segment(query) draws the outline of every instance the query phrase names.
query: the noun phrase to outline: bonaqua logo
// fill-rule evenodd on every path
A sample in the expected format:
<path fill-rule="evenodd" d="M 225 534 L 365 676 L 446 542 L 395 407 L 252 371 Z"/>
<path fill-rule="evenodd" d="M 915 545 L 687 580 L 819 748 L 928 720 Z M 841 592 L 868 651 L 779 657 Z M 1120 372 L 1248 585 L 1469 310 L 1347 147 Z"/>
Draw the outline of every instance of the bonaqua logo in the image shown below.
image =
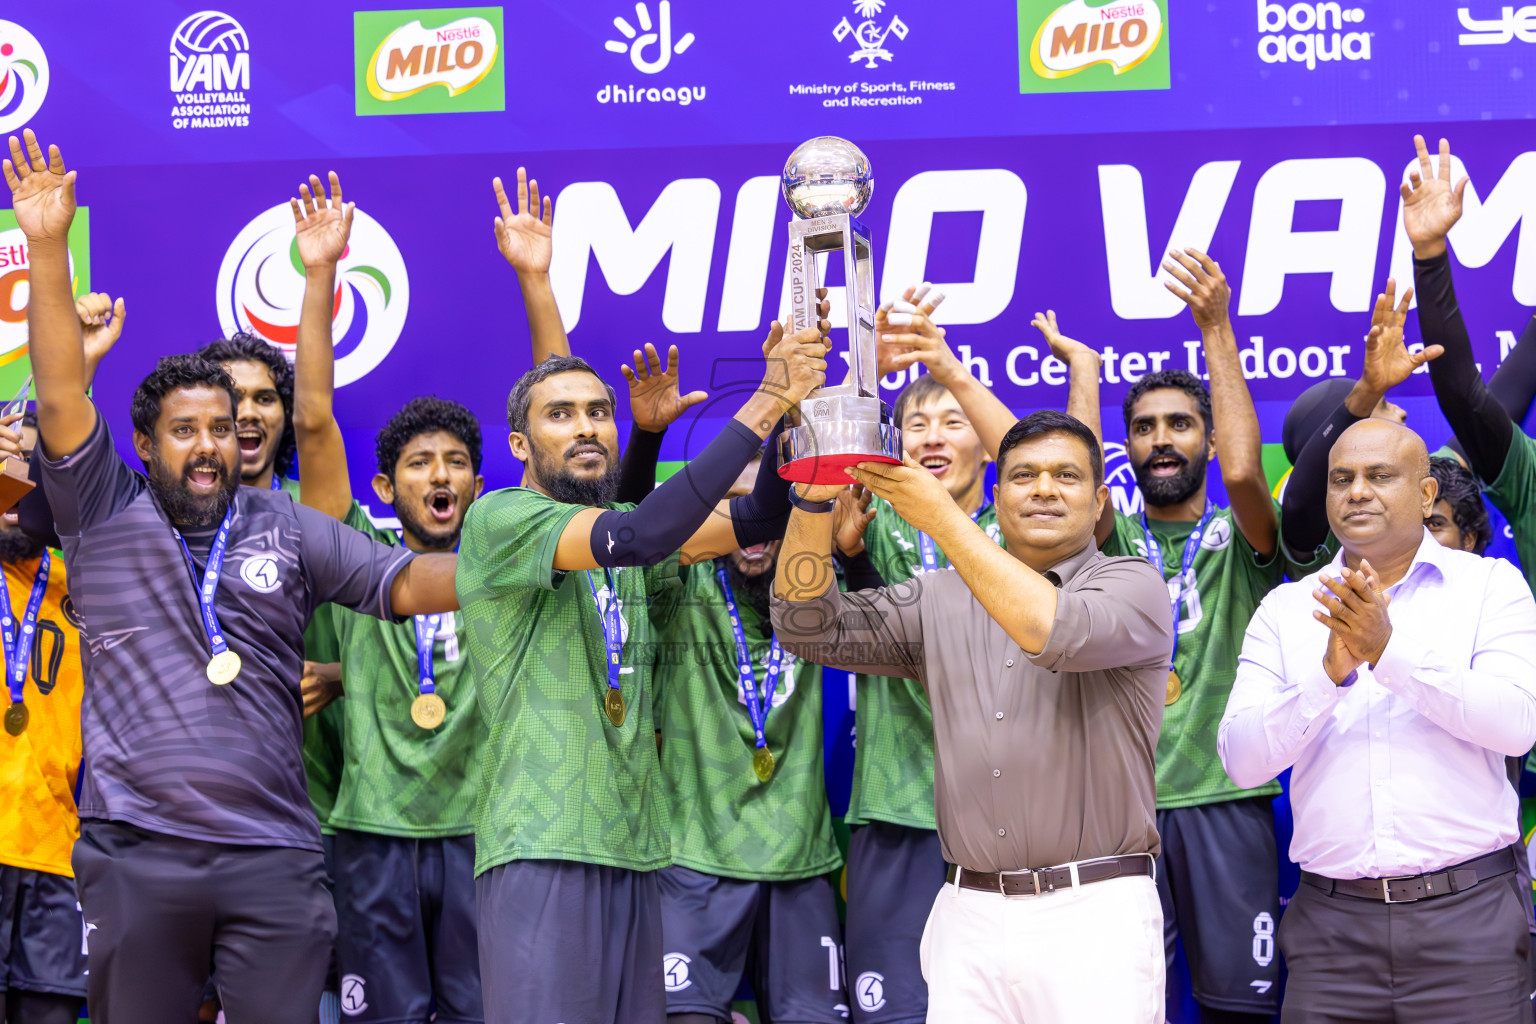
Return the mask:
<path fill-rule="evenodd" d="M 337 387 L 353 383 L 377 367 L 392 350 L 405 324 L 409 303 L 409 279 L 401 252 L 382 226 L 359 208 L 355 213 L 350 242 L 338 265 L 338 283 L 332 306 L 332 334 L 337 358 L 335 371 Z M 228 334 L 243 330 L 258 335 L 293 357 L 305 276 L 298 254 L 293 215 L 287 202 L 263 211 L 238 233 L 223 257 L 215 288 L 221 329 Z"/>
<path fill-rule="evenodd" d="M 1256 0 L 1258 32 L 1262 33 L 1258 45 L 1258 54 L 1265 63 L 1304 63 L 1308 70 L 1315 70 L 1319 62 L 1370 60 L 1371 56 L 1371 33 L 1363 30 L 1351 31 L 1345 30 L 1364 21 L 1366 13 L 1362 8 L 1346 6 L 1338 2 L 1302 2 L 1286 4 L 1272 0 Z"/>
<path fill-rule="evenodd" d="M 50 77 L 47 57 L 37 39 L 26 29 L 14 22 L 0 19 L 0 133 L 9 133 L 23 126 L 38 112 L 47 94 Z"/>

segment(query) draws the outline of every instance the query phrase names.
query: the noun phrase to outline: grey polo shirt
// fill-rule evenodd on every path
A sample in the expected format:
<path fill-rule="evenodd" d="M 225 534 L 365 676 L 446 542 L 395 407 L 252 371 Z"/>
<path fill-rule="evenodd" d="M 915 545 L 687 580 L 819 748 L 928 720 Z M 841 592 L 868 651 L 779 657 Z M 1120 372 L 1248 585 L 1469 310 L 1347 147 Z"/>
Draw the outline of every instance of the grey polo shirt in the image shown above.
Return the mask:
<path fill-rule="evenodd" d="M 1161 723 L 1173 639 L 1168 587 L 1144 558 L 1107 558 L 1092 543 L 1058 564 L 1045 574 L 1061 589 L 1050 639 L 1039 654 L 1024 652 L 988 613 L 956 570 L 929 573 L 892 587 L 847 593 L 832 591 L 810 602 L 772 601 L 772 623 L 784 649 L 806 660 L 849 671 L 919 679 L 929 695 L 935 728 L 935 805 L 939 835 L 947 861 L 978 871 L 1001 871 L 1047 867 L 1083 859 L 1160 851 L 1155 821 L 1154 754 Z"/>

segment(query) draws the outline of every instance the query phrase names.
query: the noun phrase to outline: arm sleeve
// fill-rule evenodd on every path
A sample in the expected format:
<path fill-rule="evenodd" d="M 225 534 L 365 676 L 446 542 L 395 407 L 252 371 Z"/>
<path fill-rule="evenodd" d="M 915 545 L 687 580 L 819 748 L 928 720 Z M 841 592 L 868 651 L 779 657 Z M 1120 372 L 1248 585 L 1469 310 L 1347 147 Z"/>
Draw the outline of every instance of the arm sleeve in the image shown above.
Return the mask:
<path fill-rule="evenodd" d="M 851 557 L 844 556 L 839 552 L 835 554 L 836 561 L 842 569 L 848 591 L 873 590 L 885 587 L 886 583 L 867 549 Z"/>
<path fill-rule="evenodd" d="M 1245 635 L 1235 680 L 1218 732 L 1218 754 L 1229 777 L 1241 788 L 1255 788 L 1273 779 L 1292 764 L 1320 733 L 1322 725 L 1346 691 L 1335 685 L 1323 669 L 1321 657 L 1299 664 L 1287 664 L 1279 635 L 1275 602 L 1266 598 L 1250 622 Z"/>
<path fill-rule="evenodd" d="M 1438 403 L 1465 454 L 1471 471 L 1482 481 L 1492 481 L 1500 475 L 1513 435 L 1512 419 L 1485 384 L 1476 364 L 1466 326 L 1455 297 L 1448 252 L 1427 260 L 1414 259 L 1415 282 L 1419 301 L 1418 313 L 1423 343 L 1444 345 L 1445 354 L 1427 364 Z"/>
<path fill-rule="evenodd" d="M 16 507 L 19 527 L 32 538 L 52 548 L 62 547 L 54 523 L 53 514 L 43 482 L 43 470 L 40 450 L 29 463 L 28 477 L 36 486 L 20 499 Z"/>
<path fill-rule="evenodd" d="M 779 539 L 784 536 L 792 506 L 789 499 L 789 483 L 779 476 L 778 438 L 785 425 L 782 419 L 772 433 L 761 461 L 752 492 L 747 495 L 731 499 L 732 524 L 739 547 L 744 547 Z"/>
<path fill-rule="evenodd" d="M 638 504 L 656 488 L 656 473 L 664 432 L 645 431 L 634 425 L 622 458 L 617 502 L 628 504 Z"/>
<path fill-rule="evenodd" d="M 1536 600 L 1512 564 L 1492 559 L 1471 665 L 1454 663 L 1435 647 L 1433 635 L 1395 629 L 1379 662 L 1372 669 L 1377 681 L 1408 701 L 1413 709 L 1456 737 L 1508 756 L 1524 756 L 1536 741 Z"/>
<path fill-rule="evenodd" d="M 696 459 L 652 492 L 634 509 L 627 511 L 607 510 L 596 518 L 591 531 L 591 549 L 600 566 L 615 567 L 656 565 L 680 549 L 714 511 L 761 445 L 759 436 L 733 418 Z"/>
<path fill-rule="evenodd" d="M 888 677 L 924 680 L 926 676 L 922 639 L 921 602 L 924 580 L 920 576 L 890 588 L 843 593 L 834 588 L 809 602 L 790 602 L 773 595 L 771 617 L 775 635 L 783 649 L 806 661 L 848 671 Z"/>
<path fill-rule="evenodd" d="M 95 427 L 88 439 L 75 451 L 54 462 L 46 458 L 40 444 L 34 455 L 41 464 L 49 504 L 59 535 L 78 536 L 85 530 L 108 519 L 130 503 L 146 483 L 130 469 L 116 451 L 105 418 L 98 410 Z"/>
<path fill-rule="evenodd" d="M 1040 653 L 1022 652 L 1031 663 L 1051 671 L 1086 672 L 1154 664 L 1169 665 L 1173 652 L 1173 623 L 1167 586 L 1148 562 L 1138 558 L 1120 558 L 1098 562 L 1058 593 L 1055 617 L 1047 640 Z"/>
<path fill-rule="evenodd" d="M 1513 420 L 1518 423 L 1525 419 L 1536 396 L 1536 316 L 1527 320 L 1526 326 L 1516 344 L 1488 382 L 1488 388 Z"/>
<path fill-rule="evenodd" d="M 1281 509 L 1281 533 L 1290 553 L 1298 556 L 1315 550 L 1324 544 L 1329 533 L 1325 503 L 1329 457 L 1333 444 L 1344 430 L 1360 420 L 1340 402 L 1327 421 L 1322 424 L 1298 453 L 1296 462 L 1286 486 Z"/>
<path fill-rule="evenodd" d="M 403 546 L 386 545 L 343 523 L 313 509 L 294 503 L 293 510 L 299 521 L 304 564 L 316 605 L 329 602 L 388 621 L 397 619 L 390 601 L 391 586 L 397 573 L 416 556 Z"/>

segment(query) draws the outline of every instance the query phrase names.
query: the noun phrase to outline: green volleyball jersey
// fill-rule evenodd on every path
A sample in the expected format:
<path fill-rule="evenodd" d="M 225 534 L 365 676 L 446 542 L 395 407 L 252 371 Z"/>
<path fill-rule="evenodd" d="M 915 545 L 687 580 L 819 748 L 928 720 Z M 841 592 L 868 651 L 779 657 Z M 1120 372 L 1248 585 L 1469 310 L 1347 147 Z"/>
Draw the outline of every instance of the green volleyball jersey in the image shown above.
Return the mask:
<path fill-rule="evenodd" d="M 1536 592 L 1536 442 L 1517 425 L 1505 462 L 1497 479 L 1485 486 L 1484 494 L 1509 522 L 1515 546 L 1527 583 Z"/>
<path fill-rule="evenodd" d="M 435 692 L 447 705 L 443 723 L 430 731 L 411 720 L 411 705 L 421 691 L 414 621 L 388 622 L 332 605 L 333 621 L 339 638 L 344 688 L 343 770 L 339 790 L 329 820 L 331 827 L 408 838 L 437 838 L 471 834 L 479 779 L 478 750 L 483 732 L 476 703 L 474 681 L 466 666 L 457 613 L 442 613 L 434 641 L 433 666 Z M 349 526 L 387 545 L 400 544 L 394 531 L 375 527 L 356 501 L 343 521 Z"/>
<path fill-rule="evenodd" d="M 855 759 L 849 807 L 845 820 L 851 825 L 882 821 L 933 830 L 936 826 L 933 802 L 934 744 L 931 708 L 920 681 L 860 675 L 856 676 Z M 872 503 L 877 515 L 867 528 L 864 539 L 870 558 L 888 586 L 903 582 L 922 572 L 919 531 L 903 520 L 887 502 L 877 498 Z M 986 505 L 976 520 L 997 543 L 1002 543 L 993 506 Z M 950 562 L 935 545 L 936 565 L 945 569 Z"/>
<path fill-rule="evenodd" d="M 785 653 L 765 727 L 767 746 L 776 761 L 773 775 L 762 783 L 754 772 L 755 735 L 739 681 L 737 645 L 714 561 L 684 567 L 678 609 L 662 631 L 664 652 L 656 668 L 656 701 L 662 774 L 670 804 L 673 862 L 697 871 L 732 878 L 767 881 L 801 879 L 824 874 L 840 866 L 842 858 L 834 837 L 824 778 L 821 668 Z M 757 685 L 765 686 L 770 639 L 766 623 L 738 591 L 735 595 Z"/>
<path fill-rule="evenodd" d="M 656 748 L 651 686 L 657 648 L 655 623 L 666 619 L 679 584 L 677 555 L 657 566 L 612 570 L 623 634 L 621 691 L 628 709 L 621 725 L 614 727 L 602 709 L 609 684 L 603 628 L 592 585 L 605 609 L 611 596 L 603 570 L 564 572 L 552 567 L 563 528 L 587 506 L 563 503 L 527 488 L 507 488 L 480 497 L 466 515 L 456 581 L 481 711 L 489 731 L 482 748 L 481 792 L 475 813 L 476 874 L 515 859 L 560 859 L 649 871 L 672 861 L 667 814 Z"/>
<path fill-rule="evenodd" d="M 1277 551 L 1265 561 L 1255 552 L 1237 526 L 1230 508 L 1216 508 L 1193 559 L 1194 582 L 1184 587 L 1179 614 L 1175 668 L 1180 680 L 1176 699 L 1166 706 L 1156 754 L 1157 806 L 1162 809 L 1195 806 L 1245 797 L 1277 794 L 1282 790 L 1277 780 L 1247 791 L 1229 779 L 1217 753 L 1217 733 L 1236 675 L 1238 658 L 1247 627 L 1264 596 L 1283 581 L 1289 565 L 1296 579 L 1326 564 L 1329 556 L 1321 550 L 1311 565 L 1293 565 Z M 1184 546 L 1197 523 L 1148 520 L 1162 553 L 1164 578 L 1172 581 L 1180 572 Z M 1113 531 L 1100 548 L 1106 556 L 1147 556 L 1141 518 L 1116 513 Z"/>

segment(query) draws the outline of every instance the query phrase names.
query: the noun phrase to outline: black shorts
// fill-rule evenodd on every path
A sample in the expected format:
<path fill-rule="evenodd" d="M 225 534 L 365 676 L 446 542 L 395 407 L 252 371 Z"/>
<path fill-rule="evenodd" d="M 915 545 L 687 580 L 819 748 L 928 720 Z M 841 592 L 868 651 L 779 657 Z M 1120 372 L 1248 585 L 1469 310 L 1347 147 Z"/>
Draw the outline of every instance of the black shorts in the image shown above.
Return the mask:
<path fill-rule="evenodd" d="M 1167 960 L 1171 967 L 1177 939 L 1182 936 L 1195 1000 L 1205 1007 L 1232 1012 L 1269 1015 L 1279 1012 L 1280 957 L 1275 936 L 1279 919 L 1278 862 L 1271 797 L 1256 797 L 1156 812 L 1163 853 L 1156 864 L 1156 881 L 1163 909 Z"/>
<path fill-rule="evenodd" d="M 927 1020 L 928 993 L 921 969 L 920 943 L 934 900 L 945 882 L 946 866 L 937 832 L 884 822 L 874 822 L 852 829 L 847 865 L 847 915 L 846 938 L 847 983 L 853 1020 L 862 1024 L 922 1024 Z"/>
<path fill-rule="evenodd" d="M 0 991 L 13 990 L 82 997 L 86 995 L 85 929 L 73 879 L 52 873 L 0 864 Z"/>
<path fill-rule="evenodd" d="M 490 868 L 476 879 L 480 965 L 487 1023 L 498 1024 L 665 1024 L 666 1006 L 661 966 L 663 953 L 660 896 L 657 874 L 571 861 L 516 860 Z"/>
<path fill-rule="evenodd" d="M 841 1024 L 849 1018 L 843 976 L 841 932 L 833 886 L 828 876 L 792 881 L 759 882 L 723 878 L 675 865 L 657 872 L 660 881 L 667 1013 L 711 1014 L 722 1020 L 731 1021 L 730 1005 L 745 972 L 749 979 L 760 1011 L 768 1020 L 813 1024 Z"/>
<path fill-rule="evenodd" d="M 347 1018 L 379 1024 L 414 1024 L 428 1020 L 435 1006 L 435 1020 L 444 1024 L 479 1024 L 483 1021 L 474 893 L 474 838 L 409 839 L 338 829 L 334 838 L 335 901 L 338 921 L 337 951 L 341 1007 Z"/>

